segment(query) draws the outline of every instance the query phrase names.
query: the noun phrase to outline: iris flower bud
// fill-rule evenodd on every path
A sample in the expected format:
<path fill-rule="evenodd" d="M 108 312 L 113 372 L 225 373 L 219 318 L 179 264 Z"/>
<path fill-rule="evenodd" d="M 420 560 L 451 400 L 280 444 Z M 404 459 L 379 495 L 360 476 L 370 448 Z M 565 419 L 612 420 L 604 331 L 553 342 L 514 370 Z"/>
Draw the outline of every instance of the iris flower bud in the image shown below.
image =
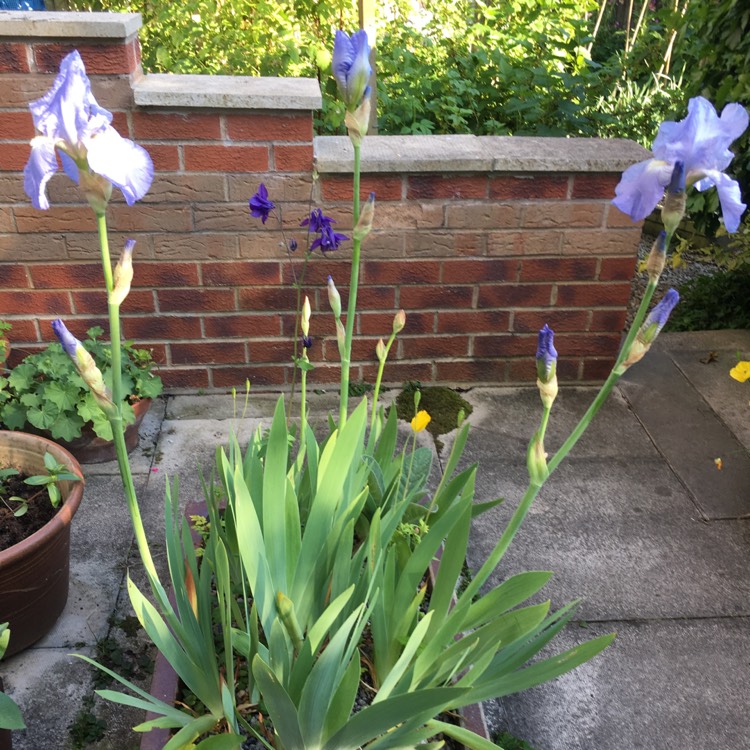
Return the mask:
<path fill-rule="evenodd" d="M 653 342 L 668 320 L 669 316 L 679 300 L 679 293 L 674 289 L 669 289 L 659 303 L 652 309 L 635 338 L 628 354 L 620 367 L 620 372 L 624 372 L 628 367 L 641 360 L 651 346 Z"/>
<path fill-rule="evenodd" d="M 371 192 L 363 207 L 357 224 L 353 232 L 353 239 L 361 241 L 371 231 L 374 217 L 375 193 Z"/>
<path fill-rule="evenodd" d="M 554 332 L 546 323 L 538 335 L 538 346 L 536 355 L 537 365 L 537 384 L 543 404 L 548 410 L 552 405 L 558 393 L 558 384 L 556 373 L 557 352 L 553 346 Z"/>
<path fill-rule="evenodd" d="M 674 166 L 669 184 L 668 184 L 661 214 L 663 223 L 667 231 L 671 234 L 677 229 L 685 213 L 686 201 L 686 187 L 685 166 L 683 161 L 677 161 Z"/>
<path fill-rule="evenodd" d="M 311 308 L 308 296 L 306 294 L 303 304 L 300 325 L 303 335 L 305 338 L 309 337 L 309 328 L 311 313 Z"/>
<path fill-rule="evenodd" d="M 340 319 L 341 318 L 336 318 L 336 329 L 337 341 L 340 355 L 342 355 L 345 349 L 346 332 L 343 324 Z"/>
<path fill-rule="evenodd" d="M 329 275 L 327 282 L 327 290 L 329 303 L 336 319 L 340 318 L 342 309 L 341 304 L 341 299 L 331 275 Z"/>
<path fill-rule="evenodd" d="M 527 453 L 527 466 L 531 482 L 534 486 L 541 486 L 549 475 L 546 459 L 547 455 L 544 449 L 543 442 L 538 432 L 534 434 L 529 446 Z"/>
<path fill-rule="evenodd" d="M 128 239 L 125 243 L 121 256 L 114 270 L 114 286 L 109 298 L 111 304 L 119 306 L 128 295 L 133 277 L 132 254 L 136 241 L 132 239 Z"/>
<path fill-rule="evenodd" d="M 393 334 L 398 334 L 405 326 L 406 320 L 406 316 L 405 311 L 402 309 L 395 314 L 393 322 Z"/>
<path fill-rule="evenodd" d="M 366 30 L 359 30 L 350 36 L 339 29 L 336 33 L 332 61 L 332 70 L 342 98 L 348 111 L 352 112 L 359 106 L 366 91 L 372 71 L 370 63 L 370 48 Z"/>
<path fill-rule="evenodd" d="M 662 230 L 657 237 L 652 247 L 646 263 L 646 269 L 651 280 L 657 282 L 665 266 L 666 260 L 666 231 Z"/>
<path fill-rule="evenodd" d="M 385 344 L 382 338 L 380 338 L 376 346 L 376 354 L 378 361 L 382 363 L 385 359 L 386 355 L 386 349 Z"/>
<path fill-rule="evenodd" d="M 52 327 L 64 350 L 71 358 L 77 370 L 89 388 L 100 407 L 109 416 L 113 416 L 116 412 L 116 408 L 106 388 L 101 371 L 96 365 L 91 355 L 77 339 L 70 333 L 61 318 L 52 322 Z"/>

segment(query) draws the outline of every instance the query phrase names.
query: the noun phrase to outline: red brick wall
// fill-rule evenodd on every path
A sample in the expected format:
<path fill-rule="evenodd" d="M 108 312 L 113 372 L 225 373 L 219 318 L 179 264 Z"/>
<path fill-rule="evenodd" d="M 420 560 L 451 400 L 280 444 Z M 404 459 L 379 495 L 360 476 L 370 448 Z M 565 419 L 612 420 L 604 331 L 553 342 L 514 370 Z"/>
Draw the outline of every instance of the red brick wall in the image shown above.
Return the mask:
<path fill-rule="evenodd" d="M 138 41 L 33 40 L 0 44 L 0 318 L 13 322 L 11 363 L 52 339 L 50 320 L 61 315 L 80 338 L 90 326 L 105 323 L 106 307 L 93 215 L 63 174 L 49 182 L 50 211 L 33 210 L 23 192 L 22 174 L 34 128 L 26 104 L 47 91 L 61 57 L 74 47 L 80 49 L 100 104 L 114 111 L 116 128 L 148 149 L 158 170 L 150 194 L 132 208 L 116 193 L 108 213 L 113 260 L 127 237 L 136 238 L 134 287 L 123 306 L 123 335 L 153 349 L 168 388 L 230 388 L 250 379 L 255 386 L 280 386 L 289 383 L 296 294 L 290 283 L 301 270 L 305 236 L 298 226 L 312 202 L 337 219 L 340 232 L 351 226 L 351 179 L 325 173 L 313 181 L 312 112 L 138 108 L 133 103 L 132 84 L 140 77 Z M 362 195 L 377 192 L 375 229 L 364 244 L 352 381 L 374 379 L 376 339 L 389 335 L 394 312 L 404 307 L 408 321 L 393 350 L 386 380 L 471 384 L 533 381 L 537 329 L 547 321 L 557 332 L 561 380 L 601 380 L 616 354 L 625 315 L 640 229 L 609 205 L 617 174 L 436 174 L 363 174 Z M 337 350 L 324 284 L 330 272 L 346 301 L 349 243 L 325 259 L 316 254 L 307 266 L 305 288 L 313 304 L 313 384 L 338 381 Z M 281 235 L 271 221 L 265 226 L 249 216 L 247 201 L 262 180 L 283 210 L 287 233 L 301 241 L 292 268 L 281 248 Z"/>

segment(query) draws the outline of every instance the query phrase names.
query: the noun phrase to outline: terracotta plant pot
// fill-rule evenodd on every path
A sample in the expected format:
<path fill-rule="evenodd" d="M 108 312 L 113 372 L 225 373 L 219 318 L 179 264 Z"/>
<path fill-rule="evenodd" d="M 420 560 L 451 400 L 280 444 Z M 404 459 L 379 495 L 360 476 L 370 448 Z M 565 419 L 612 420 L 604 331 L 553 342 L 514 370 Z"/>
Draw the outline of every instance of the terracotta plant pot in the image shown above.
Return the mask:
<path fill-rule="evenodd" d="M 29 475 L 46 474 L 43 458 L 46 451 L 52 454 L 56 461 L 81 478 L 79 481 L 64 481 L 59 483 L 63 501 L 56 515 L 46 525 L 24 540 L 7 549 L 0 551 L 0 622 L 10 622 L 11 636 L 6 658 L 23 650 L 41 638 L 52 628 L 65 606 L 68 597 L 70 524 L 83 496 L 84 482 L 79 463 L 69 452 L 53 441 L 32 434 L 14 431 L 0 431 L 0 466 L 12 466 Z"/>
<path fill-rule="evenodd" d="M 81 436 L 71 441 L 56 439 L 54 440 L 67 450 L 81 463 L 99 463 L 116 460 L 116 453 L 113 441 L 105 440 L 97 436 L 91 427 L 87 425 L 82 429 Z M 141 424 L 152 403 L 152 399 L 142 399 L 133 404 L 135 415 L 135 422 L 127 426 L 125 432 L 126 447 L 129 454 L 138 444 L 138 431 Z M 47 433 L 41 433 L 48 437 L 50 437 Z"/>

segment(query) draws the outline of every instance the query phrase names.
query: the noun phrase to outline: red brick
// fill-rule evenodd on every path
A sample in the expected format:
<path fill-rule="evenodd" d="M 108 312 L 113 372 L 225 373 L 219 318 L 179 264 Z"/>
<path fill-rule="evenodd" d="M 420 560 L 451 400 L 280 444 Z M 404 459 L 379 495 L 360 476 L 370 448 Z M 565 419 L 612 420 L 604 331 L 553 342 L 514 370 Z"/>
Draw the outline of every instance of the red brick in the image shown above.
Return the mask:
<path fill-rule="evenodd" d="M 582 258 L 569 257 L 561 258 L 524 258 L 522 262 L 520 281 L 534 281 L 594 280 L 596 272 L 596 259 L 592 257 Z"/>
<path fill-rule="evenodd" d="M 386 365 L 383 376 L 383 384 L 402 384 L 408 381 L 419 381 L 425 383 L 432 382 L 432 364 L 429 362 L 420 362 L 416 363 L 408 362 L 392 362 L 389 360 Z M 361 379 L 365 382 L 370 383 L 374 383 L 377 375 L 377 365 L 371 364 L 363 364 L 361 371 Z"/>
<path fill-rule="evenodd" d="M 555 338 L 555 345 L 558 351 L 568 356 L 614 356 L 619 348 L 621 338 L 619 333 L 579 333 L 575 334 L 558 334 Z"/>
<path fill-rule="evenodd" d="M 572 196 L 574 199 L 597 198 L 607 200 L 615 197 L 615 187 L 620 182 L 621 174 L 575 174 L 573 183 Z"/>
<path fill-rule="evenodd" d="M 4 263 L 0 265 L 0 288 L 8 289 L 19 288 L 28 288 L 31 286 L 25 265 Z"/>
<path fill-rule="evenodd" d="M 527 335 L 505 334 L 506 335 L 474 336 L 472 355 L 479 358 L 486 357 L 528 356 L 534 357 L 537 345 L 537 335 Z"/>
<path fill-rule="evenodd" d="M 23 143 L 4 143 L 0 148 L 0 171 L 13 172 L 21 172 L 24 168 L 28 160 L 31 150 L 27 141 Z"/>
<path fill-rule="evenodd" d="M 487 197 L 487 177 L 483 175 L 456 175 L 452 176 L 442 175 L 408 175 L 407 180 L 407 199 L 482 199 Z"/>
<path fill-rule="evenodd" d="M 241 173 L 267 171 L 269 167 L 269 159 L 268 148 L 264 146 L 232 146 L 184 145 L 184 157 L 185 169 L 189 171 L 206 172 L 234 172 Z"/>
<path fill-rule="evenodd" d="M 16 75 L 8 73 L 0 76 L 0 100 L 5 108 L 23 109 L 27 108 L 29 102 L 42 97 L 48 90 L 54 80 L 54 76 L 31 76 L 27 74 Z"/>
<path fill-rule="evenodd" d="M 129 125 L 126 112 L 113 112 L 112 127 L 116 129 L 118 133 L 124 137 L 131 137 Z"/>
<path fill-rule="evenodd" d="M 471 286 L 415 286 L 401 292 L 400 303 L 403 308 L 407 310 L 420 308 L 443 309 L 470 308 L 472 304 L 473 290 Z"/>
<path fill-rule="evenodd" d="M 539 311 L 531 310 L 519 310 L 514 313 L 513 324 L 513 331 L 521 333 L 532 332 L 536 333 L 546 324 L 556 332 L 569 331 L 586 331 L 590 312 L 586 310 L 561 310 L 553 308 Z"/>
<path fill-rule="evenodd" d="M 156 172 L 164 172 L 177 171 L 180 167 L 178 146 L 147 144 L 146 149 L 151 157 Z"/>
<path fill-rule="evenodd" d="M 68 292 L 38 291 L 0 291 L 0 310 L 9 315 L 24 314 L 30 317 L 35 317 L 47 314 L 55 316 L 66 315 L 72 313 Z"/>
<path fill-rule="evenodd" d="M 242 261 L 226 262 L 206 263 L 202 264 L 203 282 L 204 286 L 221 286 L 225 285 L 234 286 L 272 285 L 280 283 L 280 272 L 279 263 L 274 262 Z"/>
<path fill-rule="evenodd" d="M 38 43 L 33 45 L 32 49 L 38 72 L 57 73 L 62 59 L 70 52 L 76 49 L 80 52 L 87 74 L 128 74 L 134 72 L 138 65 L 139 59 L 138 43 L 136 39 L 126 42 L 81 45 L 77 43 L 66 44 L 58 43 Z"/>
<path fill-rule="evenodd" d="M 159 368 L 158 374 L 162 379 L 167 390 L 177 388 L 207 388 L 209 384 L 208 370 L 204 368 L 175 369 L 171 368 Z"/>
<path fill-rule="evenodd" d="M 588 330 L 595 331 L 607 331 L 620 332 L 624 330 L 626 324 L 627 314 L 627 310 L 624 309 L 620 310 L 594 310 L 592 313 L 592 319 Z"/>
<path fill-rule="evenodd" d="M 363 310 L 371 310 L 394 309 L 396 305 L 396 296 L 394 287 L 372 286 L 360 288 L 358 294 L 358 309 Z M 346 289 L 342 290 L 339 286 L 339 291 L 342 297 L 345 310 L 347 302 Z M 418 287 L 411 287 L 401 295 L 403 304 L 403 298 L 411 294 L 411 291 Z"/>
<path fill-rule="evenodd" d="M 631 293 L 631 285 L 627 283 L 599 284 L 559 285 L 556 306 L 563 307 L 624 306 L 628 303 Z"/>
<path fill-rule="evenodd" d="M 293 115 L 232 114 L 226 117 L 227 135 L 229 139 L 237 141 L 303 141 L 312 142 L 313 136 L 312 119 L 309 114 Z"/>
<path fill-rule="evenodd" d="M 287 368 L 280 366 L 270 367 L 266 364 L 258 366 L 247 365 L 240 367 L 232 367 L 212 368 L 212 375 L 213 385 L 217 387 L 244 389 L 245 380 L 249 379 L 252 386 L 258 387 L 284 385 L 287 381 L 285 375 L 287 369 L 291 370 L 291 365 Z"/>
<path fill-rule="evenodd" d="M 376 217 L 377 215 L 377 201 L 400 201 L 402 197 L 402 177 L 397 175 L 380 175 L 366 174 L 361 176 L 360 187 L 360 196 L 362 201 L 366 200 L 371 192 L 376 193 Z M 351 176 L 328 175 L 321 177 L 322 196 L 325 201 L 351 201 L 353 196 L 353 186 Z"/>
<path fill-rule="evenodd" d="M 185 205 L 153 204 L 136 203 L 133 207 L 120 202 L 109 206 L 107 216 L 110 230 L 124 232 L 183 232 L 192 230 L 192 217 L 190 207 Z"/>
<path fill-rule="evenodd" d="M 337 285 L 349 284 L 351 264 L 349 257 L 336 259 L 336 254 L 324 256 L 315 253 L 306 267 L 304 277 L 304 284 L 305 288 L 316 286 L 322 287 L 327 285 L 327 279 L 330 274 Z M 292 253 L 291 260 L 282 260 L 280 264 L 281 270 L 281 283 L 287 285 L 293 284 L 298 279 L 302 280 L 302 271 L 304 263 L 304 255 L 298 251 L 296 255 Z M 278 283 L 278 278 L 272 283 Z"/>
<path fill-rule="evenodd" d="M 602 258 L 598 279 L 604 281 L 628 281 L 632 279 L 636 271 L 636 259 L 627 257 L 621 258 Z"/>
<path fill-rule="evenodd" d="M 510 318 L 509 312 L 505 311 L 440 311 L 438 314 L 437 333 L 487 333 L 501 331 L 508 331 Z"/>
<path fill-rule="evenodd" d="M 30 73 L 27 54 L 27 49 L 26 44 L 10 42 L 0 43 L 0 73 Z"/>
<path fill-rule="evenodd" d="M 198 286 L 198 266 L 193 263 L 173 263 L 162 261 L 156 262 L 144 262 L 136 265 L 133 283 L 133 287 L 169 287 Z"/>
<path fill-rule="evenodd" d="M 393 321 L 396 311 L 389 312 L 359 313 L 359 323 L 357 330 L 359 334 L 382 336 L 386 341 L 392 332 Z M 434 324 L 435 312 L 410 312 L 406 317 L 406 322 L 402 335 L 417 334 L 432 334 L 434 330 Z"/>
<path fill-rule="evenodd" d="M 279 335 L 281 331 L 281 319 L 279 315 L 268 313 L 262 314 L 233 315 L 205 316 L 204 321 L 205 336 L 209 338 L 244 338 L 249 339 L 261 336 L 272 336 Z"/>
<path fill-rule="evenodd" d="M 137 316 L 129 316 L 127 320 L 127 335 L 140 341 L 164 340 L 169 341 L 178 341 L 184 339 L 197 339 L 201 337 L 201 330 L 200 319 L 196 317 L 165 315 Z"/>
<path fill-rule="evenodd" d="M 490 199 L 509 200 L 530 199 L 534 200 L 551 199 L 561 200 L 567 197 L 569 179 L 567 175 L 535 175 L 521 176 L 505 175 L 489 179 L 489 195 Z"/>
<path fill-rule="evenodd" d="M 28 140 L 35 136 L 35 131 L 31 115 L 28 111 L 24 112 L 14 112 L 0 111 L 0 138 L 5 139 L 19 139 Z M 6 148 L 5 144 L 2 149 Z"/>
<path fill-rule="evenodd" d="M 622 212 L 610 203 L 607 206 L 607 211 L 606 226 L 614 228 L 631 228 L 635 226 L 643 226 L 645 221 L 634 222 L 629 215 Z"/>
<path fill-rule="evenodd" d="M 159 289 L 157 295 L 160 312 L 209 312 L 232 311 L 236 310 L 234 290 L 226 289 L 211 289 L 207 290 L 199 289 Z"/>
<path fill-rule="evenodd" d="M 615 357 L 610 358 L 585 358 L 583 361 L 583 371 L 582 380 L 587 381 L 601 382 L 605 380 L 608 376 L 615 362 Z"/>
<path fill-rule="evenodd" d="M 430 359 L 452 357 L 466 357 L 469 353 L 469 337 L 454 334 L 449 336 L 411 337 L 401 338 L 399 342 L 399 359 L 417 359 L 426 358 Z"/>
<path fill-rule="evenodd" d="M 506 362 L 501 360 L 481 360 L 475 359 L 468 361 L 437 361 L 436 366 L 436 382 L 442 383 L 475 384 L 483 383 L 492 384 L 506 382 Z"/>
<path fill-rule="evenodd" d="M 385 260 L 383 261 L 369 261 L 363 264 L 362 279 L 366 284 L 413 284 L 436 283 L 440 281 L 440 261 L 410 261 L 395 260 L 391 261 Z"/>
<path fill-rule="evenodd" d="M 104 288 L 104 280 L 101 265 L 93 264 L 66 263 L 64 264 L 33 264 L 29 266 L 32 281 L 34 288 L 60 289 L 91 288 Z"/>
<path fill-rule="evenodd" d="M 44 211 L 36 209 L 30 206 L 15 206 L 14 211 L 18 233 L 49 233 L 72 232 L 94 232 L 96 228 L 96 223 L 93 211 L 87 206 L 63 207 L 53 206 Z"/>
<path fill-rule="evenodd" d="M 364 337 L 358 336 L 353 339 L 352 346 L 352 357 L 353 361 L 364 362 L 369 362 L 376 361 L 376 349 L 378 338 L 374 337 Z M 332 339 L 330 341 L 331 346 L 326 345 L 326 353 L 335 352 L 334 361 L 338 361 L 338 352 L 337 345 Z M 396 352 L 395 347 L 391 349 L 391 356 L 394 357 Z"/>
<path fill-rule="evenodd" d="M 308 172 L 312 170 L 313 164 L 313 149 L 312 145 L 274 145 L 273 149 L 275 170 L 282 172 Z"/>
<path fill-rule="evenodd" d="M 443 260 L 443 272 L 442 279 L 444 284 L 465 283 L 475 283 L 485 281 L 516 281 L 518 262 L 514 260 L 496 260 L 492 259 L 484 260 Z"/>
<path fill-rule="evenodd" d="M 248 310 L 278 312 L 283 311 L 294 311 L 296 304 L 296 295 L 294 290 L 286 287 L 257 287 L 253 288 L 239 288 L 239 310 Z"/>
<path fill-rule="evenodd" d="M 166 114 L 150 113 L 146 111 L 133 112 L 134 139 L 140 140 L 221 140 L 220 118 L 218 114 Z"/>
<path fill-rule="evenodd" d="M 221 342 L 179 343 L 173 342 L 169 344 L 171 355 L 171 363 L 176 364 L 212 364 L 216 363 L 225 364 L 241 363 L 245 361 L 245 349 L 244 344 L 237 342 Z"/>
<path fill-rule="evenodd" d="M 97 314 L 107 310 L 107 301 L 106 294 L 102 287 L 101 291 L 93 292 L 72 292 L 73 303 L 77 313 Z M 155 309 L 152 291 L 131 290 L 122 306 L 122 312 L 153 313 Z"/>
<path fill-rule="evenodd" d="M 550 305 L 552 286 L 547 284 L 536 285 L 528 284 L 501 284 L 499 285 L 480 285 L 477 307 L 481 309 L 496 307 L 502 308 L 517 307 L 538 307 Z"/>
<path fill-rule="evenodd" d="M 11 343 L 12 348 L 16 342 L 29 342 L 38 340 L 37 330 L 32 319 L 17 319 L 11 318 L 3 313 L 3 320 L 11 324 L 13 328 L 5 335 Z M 52 330 L 50 326 L 50 321 L 43 321 L 39 320 L 40 328 L 47 326 L 47 330 Z"/>

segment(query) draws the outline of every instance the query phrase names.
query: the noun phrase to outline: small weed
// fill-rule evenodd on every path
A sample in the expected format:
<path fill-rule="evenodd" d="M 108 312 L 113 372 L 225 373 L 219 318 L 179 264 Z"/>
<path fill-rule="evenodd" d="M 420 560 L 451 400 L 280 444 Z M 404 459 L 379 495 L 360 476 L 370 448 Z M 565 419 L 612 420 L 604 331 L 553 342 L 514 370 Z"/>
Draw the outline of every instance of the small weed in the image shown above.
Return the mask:
<path fill-rule="evenodd" d="M 69 727 L 69 732 L 73 750 L 81 750 L 94 742 L 96 742 L 104 737 L 107 724 L 93 713 L 94 698 L 93 694 L 85 697 L 81 708 L 73 722 Z"/>
<path fill-rule="evenodd" d="M 493 741 L 505 750 L 535 750 L 532 746 L 525 741 L 516 737 L 508 732 L 503 732 L 496 736 Z"/>
<path fill-rule="evenodd" d="M 372 384 L 361 381 L 359 382 L 349 384 L 349 397 L 360 397 L 365 395 L 373 390 Z"/>

